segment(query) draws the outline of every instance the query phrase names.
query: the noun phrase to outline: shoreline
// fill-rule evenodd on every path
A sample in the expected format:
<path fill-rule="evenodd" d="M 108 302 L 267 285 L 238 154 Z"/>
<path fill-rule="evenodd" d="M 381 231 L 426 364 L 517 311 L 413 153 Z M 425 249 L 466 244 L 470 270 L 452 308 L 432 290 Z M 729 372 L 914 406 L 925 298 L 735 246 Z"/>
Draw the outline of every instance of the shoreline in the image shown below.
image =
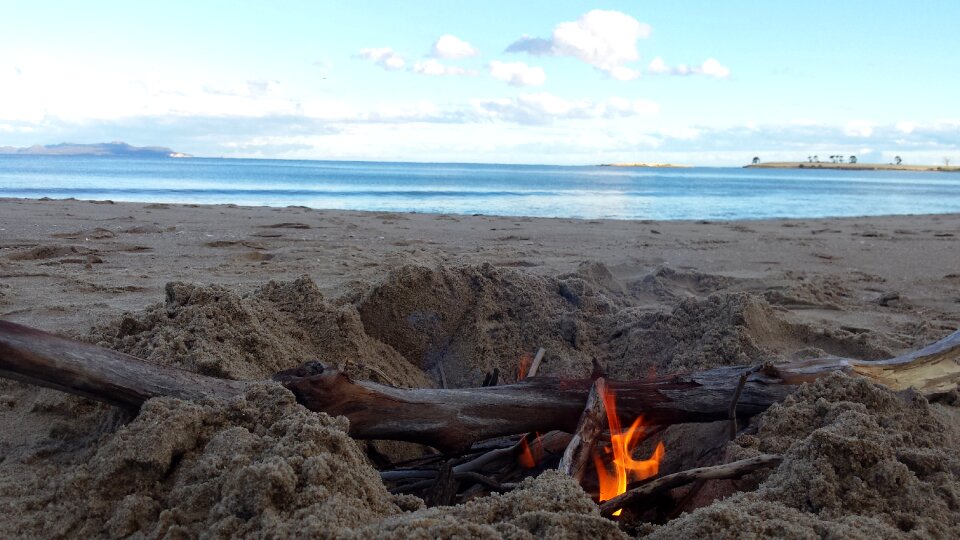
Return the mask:
<path fill-rule="evenodd" d="M 749 164 L 742 168 L 791 169 L 819 169 L 842 170 L 875 171 L 899 171 L 922 172 L 960 172 L 960 166 L 913 165 L 899 164 L 843 163 L 803 162 L 771 162 L 767 163 Z"/>
<path fill-rule="evenodd" d="M 150 201 L 134 201 L 107 199 L 54 198 L 48 197 L 33 198 L 27 197 L 0 197 L 0 206 L 8 202 L 30 201 L 39 202 L 72 202 L 105 205 L 164 205 L 187 208 L 221 208 L 255 210 L 260 209 L 298 209 L 319 212 L 343 213 L 394 214 L 417 216 L 454 216 L 460 218 L 480 217 L 491 218 L 544 220 L 568 220 L 586 222 L 630 222 L 653 223 L 701 223 L 705 222 L 718 223 L 752 223 L 770 221 L 851 219 L 883 218 L 925 216 L 960 216 L 960 212 L 843 215 L 805 216 L 789 216 L 720 218 L 716 217 L 665 219 L 649 218 L 593 217 L 561 216 L 548 216 L 472 213 L 353 209 L 321 208 L 298 205 L 271 206 L 228 203 L 205 203 Z"/>

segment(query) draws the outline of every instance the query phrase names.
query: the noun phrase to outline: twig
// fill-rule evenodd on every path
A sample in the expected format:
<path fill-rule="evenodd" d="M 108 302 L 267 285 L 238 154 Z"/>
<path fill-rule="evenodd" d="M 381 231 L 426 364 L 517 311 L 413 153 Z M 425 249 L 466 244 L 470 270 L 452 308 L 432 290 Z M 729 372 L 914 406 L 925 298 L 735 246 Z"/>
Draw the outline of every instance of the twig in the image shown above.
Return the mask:
<path fill-rule="evenodd" d="M 567 446 L 557 468 L 562 472 L 569 475 L 579 482 L 581 482 L 590 456 L 599 436 L 604 429 L 605 425 L 604 419 L 606 414 L 603 396 L 607 390 L 606 380 L 601 377 L 596 380 L 591 388 L 584 410 L 580 418 L 577 430 Z"/>
<path fill-rule="evenodd" d="M 540 347 L 537 352 L 525 377 L 531 377 L 536 376 L 546 351 L 543 347 Z"/>
<path fill-rule="evenodd" d="M 688 483 L 700 480 L 712 480 L 738 478 L 759 469 L 778 465 L 783 460 L 782 456 L 767 454 L 763 454 L 755 457 L 716 466 L 696 468 L 658 478 L 600 504 L 601 514 L 608 517 L 619 509 L 632 505 L 640 501 Z"/>
<path fill-rule="evenodd" d="M 505 492 L 516 488 L 517 483 L 509 482 L 501 483 L 490 477 L 474 472 L 466 472 L 462 473 L 453 473 L 453 477 L 458 481 L 470 481 L 477 485 L 481 485 L 486 487 L 493 492 Z M 427 479 L 390 489 L 390 493 L 409 493 L 428 488 L 437 481 L 433 479 Z"/>
<path fill-rule="evenodd" d="M 498 385 L 499 373 L 499 368 L 495 367 L 492 372 L 487 372 L 487 373 L 481 387 L 489 387 Z"/>
<path fill-rule="evenodd" d="M 740 400 L 743 390 L 750 375 L 760 370 L 762 366 L 758 366 L 744 372 L 740 375 L 739 380 L 734 392 L 729 409 L 728 417 L 730 421 L 730 440 L 735 439 L 738 431 L 737 420 L 737 406 Z"/>
<path fill-rule="evenodd" d="M 749 373 L 745 372 L 740 377 L 731 402 L 729 412 L 729 418 L 730 422 L 729 427 L 729 435 L 730 440 L 735 439 L 738 429 L 736 414 L 736 410 L 744 387 L 748 377 Z"/>

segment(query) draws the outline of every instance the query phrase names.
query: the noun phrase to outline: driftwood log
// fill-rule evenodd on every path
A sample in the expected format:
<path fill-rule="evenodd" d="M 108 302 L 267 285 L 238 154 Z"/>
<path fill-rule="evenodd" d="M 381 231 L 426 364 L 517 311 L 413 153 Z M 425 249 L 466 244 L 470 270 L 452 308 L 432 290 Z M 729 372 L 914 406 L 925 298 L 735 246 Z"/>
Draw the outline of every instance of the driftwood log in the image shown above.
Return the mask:
<path fill-rule="evenodd" d="M 531 377 L 515 384 L 467 389 L 400 389 L 365 381 L 354 381 L 344 374 L 313 362 L 275 376 L 309 409 L 347 417 L 354 438 L 403 440 L 431 445 L 441 449 L 462 449 L 474 442 L 512 434 L 558 430 L 574 433 L 588 397 L 593 380 Z M 755 416 L 794 391 L 797 385 L 836 371 L 862 375 L 898 391 L 912 386 L 924 394 L 950 391 L 960 380 L 960 330 L 934 344 L 914 352 L 884 361 L 865 361 L 833 357 L 768 365 L 758 369 L 742 365 L 636 381 L 607 381 L 616 393 L 618 412 L 628 419 L 642 414 L 650 426 L 729 419 L 731 399 L 740 384 L 741 375 L 748 374 L 735 408 L 738 418 Z M 0 376 L 88 397 L 136 411 L 145 400 L 163 395 L 186 399 L 227 398 L 241 394 L 249 383 L 221 379 L 152 364 L 132 356 L 5 321 L 0 321 Z"/>

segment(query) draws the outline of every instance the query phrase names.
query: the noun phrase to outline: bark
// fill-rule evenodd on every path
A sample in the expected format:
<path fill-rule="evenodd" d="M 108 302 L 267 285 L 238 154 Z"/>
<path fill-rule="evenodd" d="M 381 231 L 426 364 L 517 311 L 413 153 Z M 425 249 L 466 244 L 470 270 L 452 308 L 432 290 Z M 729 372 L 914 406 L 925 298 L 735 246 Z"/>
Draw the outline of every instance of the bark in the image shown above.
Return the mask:
<path fill-rule="evenodd" d="M 528 378 L 516 384 L 479 388 L 453 389 L 400 389 L 365 381 L 352 381 L 345 374 L 313 363 L 278 374 L 276 378 L 296 395 L 300 402 L 311 410 L 346 416 L 350 421 L 350 435 L 362 439 L 390 439 L 424 443 L 443 449 L 465 448 L 473 442 L 517 433 L 575 430 L 593 382 L 589 379 Z M 797 385 L 836 371 L 860 374 L 896 390 L 912 386 L 924 393 L 945 392 L 955 387 L 960 377 L 960 332 L 921 350 L 885 361 L 869 362 L 838 358 L 797 361 L 756 369 L 746 366 L 722 368 L 639 381 L 607 381 L 616 394 L 618 411 L 625 419 L 643 415 L 649 426 L 728 419 L 731 400 L 743 374 L 749 373 L 735 411 L 739 418 L 752 417 L 789 395 Z M 241 394 L 248 383 L 230 381 L 150 364 L 134 357 L 0 320 L 0 376 L 69 392 L 135 410 L 150 397 L 169 396 L 192 400 L 208 397 L 227 398 Z"/>
<path fill-rule="evenodd" d="M 588 396 L 586 405 L 580 418 L 576 431 L 565 450 L 558 467 L 560 471 L 581 482 L 593 451 L 599 437 L 607 426 L 606 417 L 606 410 L 603 400 L 603 396 L 606 391 L 606 379 L 598 378 L 594 383 Z"/>

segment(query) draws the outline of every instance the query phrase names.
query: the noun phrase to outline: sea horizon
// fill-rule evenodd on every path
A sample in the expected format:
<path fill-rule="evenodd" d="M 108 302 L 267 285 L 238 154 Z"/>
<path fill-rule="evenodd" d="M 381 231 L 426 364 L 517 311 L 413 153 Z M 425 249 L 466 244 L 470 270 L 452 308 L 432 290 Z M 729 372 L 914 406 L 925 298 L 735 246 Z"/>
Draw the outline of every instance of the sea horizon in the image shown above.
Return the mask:
<path fill-rule="evenodd" d="M 960 211 L 960 178 L 926 172 L 753 169 L 738 167 L 613 167 L 601 165 L 541 165 L 535 164 L 272 159 L 260 158 L 161 158 L 101 156 L 50 156 L 0 155 L 0 197 L 78 199 L 197 204 L 233 204 L 245 206 L 304 206 L 320 209 L 499 215 L 591 219 L 718 220 L 800 218 L 952 213 Z"/>

